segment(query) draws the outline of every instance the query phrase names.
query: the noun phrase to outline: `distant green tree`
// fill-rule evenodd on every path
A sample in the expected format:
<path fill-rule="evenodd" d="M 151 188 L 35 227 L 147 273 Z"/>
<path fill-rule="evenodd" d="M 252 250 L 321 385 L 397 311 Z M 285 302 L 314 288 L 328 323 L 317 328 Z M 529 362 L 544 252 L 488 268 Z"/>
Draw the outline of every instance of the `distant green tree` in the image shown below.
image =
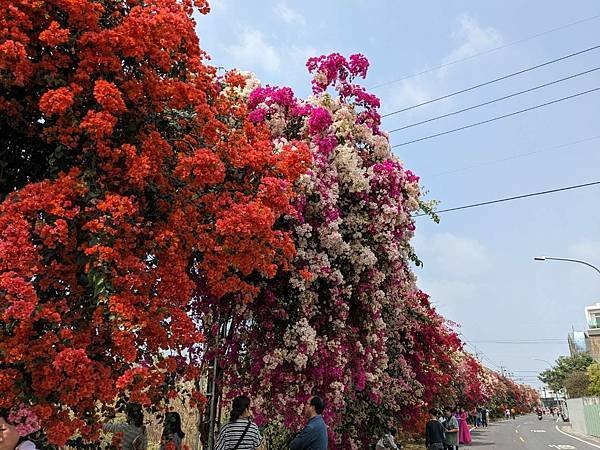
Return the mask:
<path fill-rule="evenodd" d="M 587 373 L 589 380 L 589 394 L 592 395 L 600 396 L 600 364 L 596 363 L 592 363 L 587 369 Z"/>
<path fill-rule="evenodd" d="M 570 373 L 565 380 L 564 385 L 568 395 L 570 398 L 583 397 L 589 394 L 589 388 L 590 382 L 587 371 L 579 371 Z"/>
<path fill-rule="evenodd" d="M 593 358 L 587 353 L 579 353 L 568 357 L 562 356 L 557 359 L 554 367 L 543 372 L 539 375 L 539 379 L 548 385 L 552 390 L 557 391 L 566 388 L 565 382 L 570 375 L 575 372 L 586 372 L 589 366 L 593 364 L 594 362 Z"/>

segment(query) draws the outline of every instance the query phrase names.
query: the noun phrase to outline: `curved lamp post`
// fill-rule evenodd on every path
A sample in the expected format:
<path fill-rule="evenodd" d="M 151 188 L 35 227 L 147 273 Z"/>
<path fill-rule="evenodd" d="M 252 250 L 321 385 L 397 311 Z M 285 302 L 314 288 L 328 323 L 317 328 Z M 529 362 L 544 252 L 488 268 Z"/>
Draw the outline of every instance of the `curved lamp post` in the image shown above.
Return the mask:
<path fill-rule="evenodd" d="M 568 258 L 556 257 L 538 256 L 540 257 L 534 257 L 534 261 L 543 261 L 550 260 L 563 261 L 581 264 L 588 266 L 594 270 L 600 275 L 600 269 L 592 264 L 588 262 L 580 260 Z M 536 359 L 536 360 L 544 362 L 552 368 L 552 366 L 547 360 Z M 559 393 L 555 392 L 557 401 L 558 403 L 558 394 Z"/>
<path fill-rule="evenodd" d="M 593 269 L 594 270 L 600 275 L 600 269 L 592 264 L 585 261 L 575 259 L 565 258 L 556 257 L 538 256 L 540 257 L 535 257 L 534 260 L 539 261 L 553 260 L 562 261 L 577 263 L 585 265 Z"/>

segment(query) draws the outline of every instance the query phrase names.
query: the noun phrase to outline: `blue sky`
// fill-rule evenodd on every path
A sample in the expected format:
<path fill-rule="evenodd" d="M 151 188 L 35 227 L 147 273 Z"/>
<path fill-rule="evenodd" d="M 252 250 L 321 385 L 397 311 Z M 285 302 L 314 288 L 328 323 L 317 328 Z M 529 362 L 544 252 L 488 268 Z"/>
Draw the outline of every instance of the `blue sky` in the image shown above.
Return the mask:
<path fill-rule="evenodd" d="M 485 363 L 494 368 L 503 364 L 518 377 L 527 377 L 546 366 L 535 358 L 551 361 L 568 351 L 566 340 L 568 331 L 585 327 L 584 307 L 600 300 L 600 277 L 584 266 L 557 262 L 533 262 L 534 255 L 576 257 L 600 265 L 600 186 L 445 214 L 439 225 L 420 217 L 414 244 L 426 267 L 416 270 L 421 288 L 430 293 L 440 313 L 461 324 L 460 330 L 485 356 Z M 372 63 L 366 86 L 373 86 L 516 41 L 600 13 L 600 5 L 593 1 L 439 1 L 415 2 L 350 0 L 346 1 L 265 1 L 214 0 L 212 13 L 197 20 L 202 47 L 211 54 L 213 65 L 254 71 L 263 83 L 291 86 L 299 96 L 307 96 L 310 86 L 304 63 L 307 57 L 335 51 L 347 55 L 358 52 L 365 54 Z M 439 200 L 442 208 L 600 180 L 600 138 L 561 148 L 550 148 L 600 135 L 600 91 L 522 115 L 400 148 L 397 154 L 408 168 L 419 174 L 430 198 Z M 600 44 L 600 22 L 598 18 L 374 90 L 382 98 L 382 113 L 407 106 L 596 45 Z M 505 81 L 386 119 L 383 127 L 391 129 L 565 77 L 600 65 L 600 49 Z M 392 144 L 454 128 L 600 86 L 600 71 L 477 110 L 392 134 Z M 551 339 L 565 339 L 543 344 L 494 344 L 477 341 Z"/>

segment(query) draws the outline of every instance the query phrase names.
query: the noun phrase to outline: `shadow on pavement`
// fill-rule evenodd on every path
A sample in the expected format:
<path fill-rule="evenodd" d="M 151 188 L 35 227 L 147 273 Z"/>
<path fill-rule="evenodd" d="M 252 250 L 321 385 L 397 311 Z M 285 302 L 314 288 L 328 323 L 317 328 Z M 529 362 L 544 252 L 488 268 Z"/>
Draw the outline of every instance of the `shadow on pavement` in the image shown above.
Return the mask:
<path fill-rule="evenodd" d="M 463 448 L 474 447 L 479 447 L 492 446 L 496 444 L 490 440 L 488 429 L 498 425 L 491 423 L 488 428 L 481 428 L 473 431 L 472 436 L 473 440 L 470 446 L 462 446 Z"/>

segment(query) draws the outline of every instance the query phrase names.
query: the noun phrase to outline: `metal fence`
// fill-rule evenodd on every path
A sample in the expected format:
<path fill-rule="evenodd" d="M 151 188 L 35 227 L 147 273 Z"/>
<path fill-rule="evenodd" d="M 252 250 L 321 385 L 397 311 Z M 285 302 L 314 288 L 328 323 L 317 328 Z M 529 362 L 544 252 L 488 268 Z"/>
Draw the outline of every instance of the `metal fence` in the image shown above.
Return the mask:
<path fill-rule="evenodd" d="M 583 400 L 583 405 L 585 421 L 587 433 L 592 436 L 600 437 L 600 397 L 584 397 Z"/>

